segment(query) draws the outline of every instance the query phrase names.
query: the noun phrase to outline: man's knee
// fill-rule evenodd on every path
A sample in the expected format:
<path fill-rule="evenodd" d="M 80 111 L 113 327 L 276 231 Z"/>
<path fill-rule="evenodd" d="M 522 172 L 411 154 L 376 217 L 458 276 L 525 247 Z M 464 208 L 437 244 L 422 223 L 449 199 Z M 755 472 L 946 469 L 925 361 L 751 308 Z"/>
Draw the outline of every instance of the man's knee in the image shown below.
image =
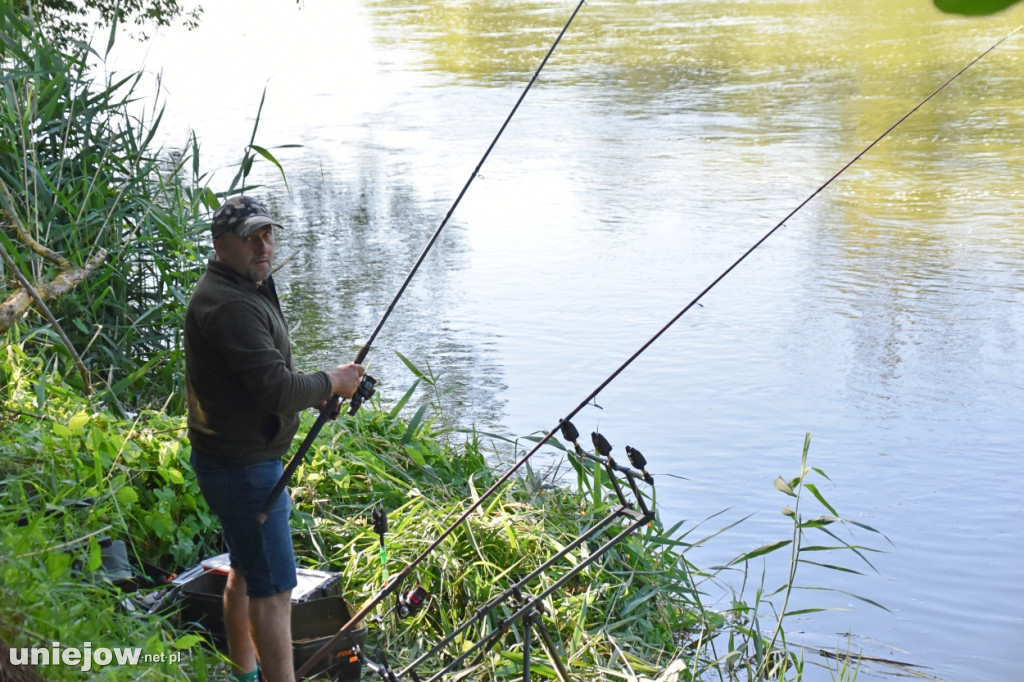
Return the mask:
<path fill-rule="evenodd" d="M 265 616 L 274 616 L 283 614 L 290 617 L 291 603 L 291 590 L 287 590 L 276 594 L 264 597 L 249 597 L 250 613 L 259 613 Z"/>
<path fill-rule="evenodd" d="M 226 609 L 240 608 L 247 607 L 248 602 L 247 589 L 247 583 L 241 572 L 232 568 L 228 575 L 223 595 L 223 601 Z"/>
<path fill-rule="evenodd" d="M 225 588 L 225 592 L 238 593 L 244 594 L 247 588 L 247 584 L 244 575 L 239 571 L 233 568 L 231 568 L 227 576 L 227 580 Z"/>

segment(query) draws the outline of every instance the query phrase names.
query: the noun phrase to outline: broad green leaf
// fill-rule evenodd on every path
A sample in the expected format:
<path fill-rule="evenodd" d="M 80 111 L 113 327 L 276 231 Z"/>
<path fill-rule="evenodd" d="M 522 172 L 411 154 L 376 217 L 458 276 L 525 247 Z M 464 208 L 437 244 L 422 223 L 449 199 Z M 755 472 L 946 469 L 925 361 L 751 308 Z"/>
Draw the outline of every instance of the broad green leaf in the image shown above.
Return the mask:
<path fill-rule="evenodd" d="M 47 567 L 47 575 L 53 582 L 62 579 L 71 564 L 72 560 L 71 555 L 63 551 L 48 552 L 46 557 Z"/>
<path fill-rule="evenodd" d="M 404 449 L 409 456 L 415 463 L 421 467 L 425 467 L 427 463 L 421 452 L 416 448 L 412 446 L 408 446 Z"/>
<path fill-rule="evenodd" d="M 845 567 L 832 564 L 823 563 L 812 561 L 805 559 L 799 559 L 800 563 L 803 564 L 813 565 L 832 570 L 854 574 L 859 575 L 864 575 L 859 571 Z"/>
<path fill-rule="evenodd" d="M 389 419 L 395 419 L 411 398 L 421 380 L 417 378 L 403 396 L 388 414 Z"/>
<path fill-rule="evenodd" d="M 424 380 L 427 378 L 425 374 L 400 352 L 394 351 L 399 358 L 414 375 L 419 379 Z"/>
<path fill-rule="evenodd" d="M 126 485 L 117 490 L 116 496 L 117 500 L 123 504 L 131 504 L 138 501 L 138 493 L 133 487 Z"/>
<path fill-rule="evenodd" d="M 89 547 L 89 557 L 87 565 L 87 571 L 95 571 L 102 565 L 102 551 L 97 541 L 95 536 L 89 538 L 88 549 Z"/>
<path fill-rule="evenodd" d="M 181 650 L 188 649 L 204 641 L 204 638 L 199 635 L 192 634 L 188 635 L 184 635 L 176 638 L 173 643 L 174 648 Z"/>
<path fill-rule="evenodd" d="M 89 414 L 82 412 L 78 412 L 70 418 L 68 425 L 69 430 L 72 432 L 78 432 L 89 422 L 90 418 Z"/>
<path fill-rule="evenodd" d="M 730 566 L 739 563 L 743 563 L 757 557 L 762 556 L 783 548 L 791 544 L 792 540 L 785 540 L 769 544 L 761 547 L 737 558 L 730 562 Z"/>
<path fill-rule="evenodd" d="M 423 416 L 429 404 L 422 404 L 410 420 L 407 428 L 402 440 L 402 445 L 407 445 L 415 435 L 423 418 Z"/>
<path fill-rule="evenodd" d="M 288 188 L 287 180 L 283 166 L 281 164 L 271 152 L 265 148 L 257 145 L 251 145 L 250 148 L 268 161 L 269 161 L 277 167 L 280 173 L 286 189 Z"/>
<path fill-rule="evenodd" d="M 934 0 L 935 7 L 946 13 L 977 16 L 993 14 L 1004 10 L 1022 0 Z"/>
<path fill-rule="evenodd" d="M 36 402 L 39 409 L 43 409 L 46 400 L 47 384 L 46 375 L 42 373 L 35 385 Z"/>
<path fill-rule="evenodd" d="M 835 590 L 838 592 L 872 605 L 891 613 L 891 610 L 879 603 L 875 601 L 859 595 L 854 593 L 849 592 L 844 590 Z"/>
<path fill-rule="evenodd" d="M 830 511 L 832 515 L 838 517 L 838 513 L 825 499 L 814 484 L 808 483 L 804 485 L 815 497 L 818 501 Z"/>

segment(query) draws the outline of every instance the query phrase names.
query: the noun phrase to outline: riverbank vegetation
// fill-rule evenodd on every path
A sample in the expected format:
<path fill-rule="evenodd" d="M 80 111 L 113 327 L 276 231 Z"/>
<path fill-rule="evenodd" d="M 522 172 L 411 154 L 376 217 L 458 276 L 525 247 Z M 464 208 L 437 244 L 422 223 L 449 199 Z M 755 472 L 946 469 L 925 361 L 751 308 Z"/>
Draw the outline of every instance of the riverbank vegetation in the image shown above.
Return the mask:
<path fill-rule="evenodd" d="M 181 571 L 221 551 L 216 526 L 190 474 L 183 417 L 149 409 L 125 419 L 103 410 L 25 352 L 23 343 L 7 342 L 2 368 L 6 386 L 0 447 L 7 454 L 0 466 L 0 574 L 2 638 L 12 647 L 82 644 L 141 647 L 159 662 L 178 652 L 180 661 L 145 668 L 109 666 L 91 672 L 94 679 L 219 679 L 225 664 L 170 612 L 145 615 L 137 599 L 147 593 L 164 594 L 160 582 L 131 594 L 124 583 L 111 582 L 103 560 L 104 539 L 125 541 L 139 581 Z M 788 644 L 784 623 L 809 611 L 787 610 L 786 599 L 800 584 L 796 569 L 824 552 L 863 554 L 866 550 L 841 540 L 834 529 L 845 525 L 809 478 L 819 474 L 803 463 L 798 477 L 776 484 L 793 502 L 785 511 L 792 521 L 792 534 L 714 569 L 701 569 L 686 559 L 686 551 L 708 541 L 682 525 L 665 529 L 657 520 L 626 538 L 545 600 L 545 626 L 552 632 L 570 673 L 587 680 L 652 679 L 802 679 L 808 666 L 822 669 Z M 301 566 L 340 572 L 345 596 L 354 604 L 364 603 L 421 551 L 495 479 L 482 436 L 458 431 L 435 432 L 429 420 L 403 417 L 400 404 L 387 411 L 378 405 L 328 426 L 293 486 L 295 540 Z M 561 487 L 528 468 L 485 504 L 418 567 L 411 578 L 430 594 L 425 608 L 411 620 L 371 619 L 369 652 L 385 651 L 391 661 L 410 661 L 480 607 L 603 518 L 617 504 L 608 481 L 575 457 L 575 484 Z M 761 555 L 791 551 L 790 573 L 756 586 L 754 597 L 738 591 L 725 607 L 704 605 L 704 595 L 726 584 L 729 576 L 756 571 Z M 520 622 L 476 666 L 471 679 L 503 680 L 521 678 L 523 630 Z M 543 590 L 620 529 L 614 526 L 538 578 L 535 590 Z M 508 614 L 499 610 L 419 670 L 437 668 Z M 382 562 L 370 514 L 377 504 L 388 512 L 387 563 Z M 834 669 L 832 679 L 854 679 L 855 652 L 832 651 L 847 667 Z M 78 668 L 50 666 L 44 679 L 82 679 Z M 533 671 L 544 678 L 554 674 L 542 652 L 534 651 Z M 808 519 L 801 506 L 813 501 L 824 512 Z M 831 537 L 828 545 L 807 542 L 815 532 Z M 832 566 L 844 572 L 860 569 L 832 559 Z M 653 505 L 656 489 L 644 488 Z"/>
<path fill-rule="evenodd" d="M 29 679 L 224 679 L 227 668 L 219 654 L 165 608 L 148 613 L 147 600 L 166 593 L 163 578 L 222 551 L 218 529 L 191 476 L 183 413 L 181 323 L 189 293 L 202 268 L 203 221 L 226 195 L 240 190 L 256 157 L 275 161 L 255 140 L 242 153 L 241 169 L 229 187 L 208 187 L 196 138 L 174 150 L 154 145 L 161 110 L 140 107 L 139 73 L 97 78 L 87 51 L 48 41 L 18 11 L 0 7 L 3 71 L 0 110 L 0 244 L 3 248 L 0 373 L 4 387 L 0 416 L 0 637 L 8 647 L 138 647 L 150 657 L 145 664 L 14 666 L 4 652 L 0 673 Z M 798 569 L 815 564 L 843 579 L 871 567 L 869 551 L 850 538 L 877 531 L 842 519 L 815 482 L 825 474 L 808 466 L 808 443 L 794 475 L 775 484 L 788 503 L 784 510 L 785 535 L 718 567 L 699 567 L 687 557 L 690 549 L 729 537 L 686 522 L 665 528 L 657 518 L 616 544 L 545 598 L 542 620 L 571 676 L 588 680 L 803 679 L 811 669 L 845 681 L 857 677 L 856 653 L 839 646 L 832 657 L 807 659 L 787 638 L 787 623 L 816 609 L 789 607 L 791 594 L 805 586 Z M 339 572 L 345 596 L 356 605 L 368 600 L 498 479 L 489 436 L 445 426 L 433 376 L 409 363 L 411 389 L 393 404 L 377 403 L 327 426 L 293 485 L 295 541 L 301 566 Z M 486 602 L 566 546 L 619 504 L 608 476 L 555 441 L 566 478 L 524 467 L 418 566 L 411 579 L 429 592 L 426 608 L 407 621 L 371 613 L 367 651 L 386 654 L 397 667 L 415 658 Z M 522 622 L 512 622 L 498 645 L 466 663 L 471 679 L 500 680 L 522 678 L 524 632 Z M 537 577 L 536 592 L 556 583 L 621 528 L 613 525 Z M 417 669 L 421 673 L 438 668 L 508 614 L 500 609 Z M 111 579 L 106 549 L 120 540 L 134 567 L 129 581 Z M 370 517 L 377 504 L 390 515 L 385 561 Z M 768 556 L 786 556 L 784 571 L 748 586 L 744 576 L 761 574 Z M 532 673 L 547 680 L 556 675 L 548 657 L 536 646 Z M 657 509 L 657 488 L 640 486 L 645 502 Z"/>

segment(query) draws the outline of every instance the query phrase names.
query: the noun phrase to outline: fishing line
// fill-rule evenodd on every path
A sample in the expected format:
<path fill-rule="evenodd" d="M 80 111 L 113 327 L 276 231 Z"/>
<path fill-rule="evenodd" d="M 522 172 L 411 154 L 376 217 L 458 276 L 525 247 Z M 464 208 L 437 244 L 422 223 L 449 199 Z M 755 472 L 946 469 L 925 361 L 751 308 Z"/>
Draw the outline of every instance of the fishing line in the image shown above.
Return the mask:
<path fill-rule="evenodd" d="M 451 217 L 475 178 L 479 176 L 481 168 L 523 101 L 586 0 L 580 1 L 531 78 L 495 136 L 442 220 L 434 232 L 406 277 L 394 298 L 354 360 L 354 364 L 361 364 L 371 346 L 415 274 Z"/>
<path fill-rule="evenodd" d="M 373 343 L 423 262 L 473 182 L 480 174 L 480 170 L 563 37 L 586 0 L 580 0 L 574 10 L 537 68 L 489 145 L 405 278 L 396 294 L 353 361 L 354 365 L 362 365 Z M 270 493 L 261 509 L 256 515 L 257 522 L 263 525 L 277 499 L 284 489 L 325 424 L 339 414 L 341 399 L 334 394 L 323 405 L 317 418 Z M 354 415 L 363 401 L 372 397 L 376 380 L 365 374 L 350 403 L 348 414 Z"/>
<path fill-rule="evenodd" d="M 469 506 L 439 536 L 405 567 L 340 628 L 338 632 L 295 673 L 300 680 L 336 642 L 347 633 L 389 594 L 462 523 L 505 483 L 543 446 L 559 431 L 563 422 L 571 419 L 596 398 L 599 394 L 708 293 L 798 212 L 907 119 L 975 64 L 1024 27 L 1022 24 L 1003 37 L 954 74 L 891 125 L 822 184 L 759 239 L 631 355 L 555 426 Z M 374 337 L 390 312 L 390 307 L 375 332 Z M 417 263 L 417 267 L 427 252 L 426 248 Z M 444 223 L 430 240 L 432 244 Z M 411 272 L 403 286 L 403 291 L 411 276 Z M 368 350 L 372 336 L 363 350 Z M 573 17 L 582 5 L 582 1 L 574 12 Z M 467 189 L 475 174 L 463 190 Z M 568 27 L 568 22 L 558 40 Z"/>

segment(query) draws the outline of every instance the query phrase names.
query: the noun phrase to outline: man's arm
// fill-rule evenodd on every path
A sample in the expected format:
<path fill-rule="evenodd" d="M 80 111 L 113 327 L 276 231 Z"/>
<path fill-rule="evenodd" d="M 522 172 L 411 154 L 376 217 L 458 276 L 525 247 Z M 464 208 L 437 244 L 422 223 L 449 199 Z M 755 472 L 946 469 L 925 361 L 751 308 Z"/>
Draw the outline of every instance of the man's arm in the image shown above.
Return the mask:
<path fill-rule="evenodd" d="M 302 373 L 289 368 L 286 358 L 275 342 L 274 333 L 278 334 L 287 349 L 287 330 L 273 328 L 278 322 L 270 319 L 260 307 L 248 301 L 232 301 L 220 306 L 214 314 L 208 316 L 205 332 L 218 349 L 232 376 L 237 377 L 250 397 L 265 411 L 279 415 L 293 414 L 320 403 L 330 396 L 335 388 L 335 382 L 328 372 Z"/>

